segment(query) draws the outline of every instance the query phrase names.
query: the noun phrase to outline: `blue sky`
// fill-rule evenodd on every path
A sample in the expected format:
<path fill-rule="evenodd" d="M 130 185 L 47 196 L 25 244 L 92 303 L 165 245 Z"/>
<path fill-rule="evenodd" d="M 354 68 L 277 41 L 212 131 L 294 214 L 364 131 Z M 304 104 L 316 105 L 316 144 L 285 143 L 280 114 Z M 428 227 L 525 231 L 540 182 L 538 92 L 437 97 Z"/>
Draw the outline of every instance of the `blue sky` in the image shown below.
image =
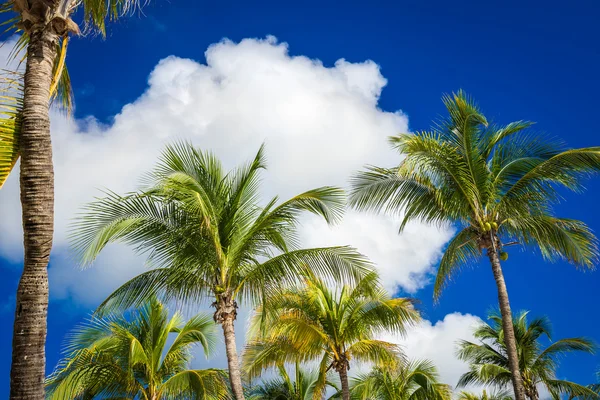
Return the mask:
<path fill-rule="evenodd" d="M 474 96 L 489 119 L 504 123 L 521 119 L 536 121 L 535 129 L 565 139 L 571 147 L 598 146 L 597 126 L 593 122 L 599 105 L 600 29 L 596 20 L 600 7 L 592 2 L 522 2 L 508 1 L 496 6 L 482 2 L 373 2 L 368 6 L 358 2 L 307 1 L 291 4 L 279 2 L 238 2 L 218 3 L 163 1 L 155 0 L 139 14 L 110 25 L 106 41 L 99 37 L 76 38 L 71 43 L 67 60 L 76 96 L 75 126 L 82 130 L 103 132 L 111 127 L 125 105 L 135 102 L 149 87 L 148 77 L 160 60 L 172 55 L 206 63 L 204 53 L 209 46 L 226 38 L 236 43 L 245 38 L 263 38 L 272 35 L 289 45 L 289 54 L 321 60 L 325 68 L 332 68 L 341 57 L 351 64 L 373 59 L 387 81 L 376 107 L 390 113 L 402 109 L 412 130 L 428 129 L 432 120 L 444 113 L 440 98 L 441 94 L 462 88 Z M 513 310 L 528 309 L 534 316 L 547 315 L 553 323 L 555 338 L 586 336 L 600 343 L 600 323 L 597 317 L 597 291 L 600 286 L 600 272 L 581 272 L 564 263 L 547 264 L 537 254 L 514 250 L 504 267 Z M 494 281 L 488 265 L 483 260 L 478 268 L 464 271 L 446 291 L 439 305 L 432 305 L 432 285 L 422 284 L 409 294 L 420 300 L 425 317 L 433 323 L 455 312 L 483 317 L 496 302 Z M 8 393 L 11 329 L 15 290 L 19 275 L 19 261 L 0 251 L 0 266 L 4 274 L 0 284 L 0 317 L 7 327 L 0 335 L 0 397 Z M 62 293 L 53 297 L 50 308 L 47 356 L 49 370 L 55 365 L 65 333 L 94 307 L 74 295 Z M 589 180 L 587 193 L 581 195 L 565 194 L 565 200 L 555 209 L 561 216 L 585 220 L 595 232 L 600 231 L 600 212 L 596 205 L 600 190 L 599 180 Z M 600 365 L 600 356 L 571 355 L 562 362 L 559 375 L 585 384 L 591 382 Z M 14 204 L 14 191 L 0 192 L 1 204 Z M 67 276 L 76 280 L 79 273 L 72 267 L 54 280 Z M 52 268 L 65 259 L 64 253 L 52 258 Z M 211 141 L 212 145 L 222 149 L 227 144 Z M 332 114 L 331 118 L 349 118 L 343 114 Z M 378 161 L 366 159 L 359 164 Z M 107 166 L 114 162 L 106 157 Z M 339 146 L 352 145 L 340 141 Z"/>

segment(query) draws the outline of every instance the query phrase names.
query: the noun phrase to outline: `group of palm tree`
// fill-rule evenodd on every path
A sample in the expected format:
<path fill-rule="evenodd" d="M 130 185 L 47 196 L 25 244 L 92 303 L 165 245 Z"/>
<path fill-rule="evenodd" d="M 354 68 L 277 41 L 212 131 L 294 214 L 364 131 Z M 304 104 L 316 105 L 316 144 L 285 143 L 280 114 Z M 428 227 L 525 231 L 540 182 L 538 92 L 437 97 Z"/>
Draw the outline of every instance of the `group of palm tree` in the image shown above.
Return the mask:
<path fill-rule="evenodd" d="M 487 386 L 480 394 L 462 390 L 453 396 L 452 386 L 441 382 L 436 366 L 428 360 L 406 360 L 397 345 L 371 339 L 351 340 L 346 353 L 348 364 L 367 361 L 371 371 L 362 371 L 349 378 L 338 370 L 334 375 L 325 365 L 335 365 L 335 327 L 327 334 L 327 324 L 319 326 L 302 325 L 304 314 L 291 312 L 273 333 L 258 336 L 266 339 L 249 341 L 244 351 L 242 367 L 246 381 L 242 393 L 248 400 L 311 400 L 315 399 L 390 400 L 449 400 L 454 397 L 463 400 L 510 400 L 511 379 L 500 314 L 490 314 L 490 324 L 482 323 L 473 330 L 477 342 L 462 341 L 457 344 L 457 356 L 470 365 L 470 371 L 463 374 L 457 384 L 457 390 L 474 384 Z M 69 399 L 234 399 L 227 371 L 216 369 L 191 369 L 190 364 L 193 346 L 200 345 L 208 356 L 216 343 L 216 325 L 209 314 L 201 313 L 185 321 L 177 311 L 170 318 L 167 308 L 154 297 L 129 313 L 95 318 L 78 328 L 70 335 L 64 358 L 47 380 L 47 398 L 52 400 Z M 545 389 L 548 397 L 558 400 L 566 395 L 571 399 L 593 400 L 600 398 L 597 385 L 584 386 L 556 378 L 557 358 L 570 352 L 593 352 L 595 346 L 583 337 L 558 340 L 543 349 L 539 338 L 551 335 L 550 322 L 543 317 L 527 322 L 527 311 L 515 316 L 514 326 L 520 358 L 519 367 L 528 400 L 540 400 L 539 389 Z M 319 309 L 335 321 L 335 311 L 356 317 L 359 313 L 343 309 L 354 303 L 349 293 L 327 300 L 322 296 L 331 293 L 319 283 L 310 282 L 297 299 L 288 292 L 286 299 L 309 309 Z M 260 331 L 261 313 L 257 313 L 251 323 Z M 291 335 L 281 335 L 280 329 L 289 323 Z M 262 371 L 271 371 L 271 377 L 259 377 Z M 303 329 L 317 332 L 305 336 L 300 333 Z M 349 335 L 339 332 L 339 336 L 347 342 Z M 384 304 L 376 304 L 373 309 L 382 308 Z M 346 326 L 357 321 L 348 319 Z M 318 342 L 312 346 L 310 339 Z"/>
<path fill-rule="evenodd" d="M 449 398 L 450 388 L 438 382 L 435 368 L 427 361 L 407 361 L 398 345 L 377 339 L 383 331 L 402 335 L 421 318 L 411 299 L 391 297 L 382 287 L 373 265 L 352 247 L 302 248 L 296 231 L 302 212 L 314 213 L 330 224 L 341 220 L 345 205 L 344 190 L 332 186 L 313 189 L 285 201 L 274 198 L 261 205 L 260 173 L 265 167 L 263 147 L 249 163 L 226 173 L 217 157 L 186 142 L 168 145 L 139 191 L 121 195 L 111 192 L 87 205 L 72 229 L 72 244 L 84 265 L 91 263 L 108 244 L 121 241 L 147 257 L 150 269 L 122 285 L 97 308 L 97 318 L 144 306 L 150 299 L 199 305 L 210 299 L 214 308 L 213 320 L 222 327 L 228 364 L 228 393 L 237 400 L 249 397 L 247 384 L 267 371 L 280 371 L 280 385 L 265 385 L 261 390 L 322 398 L 329 388 L 338 387 L 336 395 L 344 399 L 396 398 L 401 391 L 402 396 L 420 398 Z M 495 386 L 500 396 L 512 383 L 515 398 L 538 399 L 541 384 L 554 396 L 592 397 L 592 389 L 555 378 L 556 356 L 569 350 L 592 351 L 594 346 L 583 338 L 565 339 L 540 352 L 537 338 L 550 332 L 543 318 L 527 326 L 525 313 L 513 320 L 501 267 L 508 244 L 535 245 L 546 258 L 561 257 L 583 267 L 592 267 L 598 252 L 595 238 L 583 222 L 554 217 L 551 207 L 560 186 L 575 190 L 580 189 L 580 179 L 600 169 L 599 148 L 568 150 L 526 133 L 529 123 L 519 122 L 492 128 L 464 92 L 443 98 L 451 117 L 432 131 L 398 135 L 390 140 L 404 156 L 399 166 L 388 169 L 373 166 L 353 177 L 349 204 L 360 210 L 402 214 L 401 228 L 413 220 L 437 224 L 453 223 L 464 227 L 450 242 L 440 262 L 435 287 L 436 300 L 448 279 L 464 264 L 475 261 L 485 250 L 497 283 L 500 315 L 492 317 L 493 325 L 480 328 L 474 334 L 482 343 L 462 343 L 458 355 L 472 366 L 459 385 L 474 383 Z M 239 303 L 254 309 L 241 361 L 238 356 L 234 328 Z M 365 375 L 349 376 L 350 367 L 368 364 L 374 369 Z M 70 369 L 60 367 L 49 382 L 63 382 Z M 79 349 L 68 356 L 65 365 L 79 364 Z M 288 366 L 295 366 L 296 382 L 289 380 Z M 76 389 L 88 394 L 85 383 L 76 383 Z M 138 344 L 131 341 L 130 355 L 137 352 Z M 146 370 L 147 350 L 139 368 Z M 313 374 L 300 369 L 313 364 Z M 136 391 L 151 385 L 132 386 Z M 181 391 L 194 387 L 190 381 Z M 209 375 L 221 381 L 222 375 Z"/>
<path fill-rule="evenodd" d="M 536 337 L 549 334 L 542 319 L 528 327 L 522 314 L 514 322 L 502 269 L 509 246 L 536 247 L 547 260 L 561 259 L 590 270 L 598 260 L 597 239 L 583 222 L 556 216 L 552 207 L 559 199 L 561 190 L 581 191 L 583 179 L 600 172 L 600 147 L 573 149 L 529 132 L 530 122 L 519 121 L 503 126 L 492 125 L 463 91 L 442 98 L 450 116 L 428 131 L 396 135 L 389 140 L 403 157 L 394 168 L 372 166 L 352 177 L 348 202 L 341 188 L 325 187 L 311 190 L 284 201 L 274 198 L 263 204 L 259 189 L 259 175 L 264 166 L 264 148 L 248 164 L 226 173 L 216 157 L 185 142 L 169 145 L 140 191 L 122 195 L 110 192 L 86 207 L 84 215 L 74 226 L 71 238 L 83 264 L 88 264 L 111 242 L 124 242 L 146 256 L 151 269 L 121 286 L 101 304 L 90 324 L 73 335 L 65 360 L 48 380 L 44 378 L 46 323 L 48 300 L 47 265 L 52 246 L 54 193 L 49 107 L 54 98 L 69 109 L 72 102 L 65 59 L 69 35 L 81 33 L 71 16 L 81 5 L 86 28 L 105 32 L 105 20 L 116 18 L 141 5 L 137 0 L 6 0 L 0 11 L 16 13 L 7 24 L 21 34 L 15 50 L 25 50 L 25 73 L 8 79 L 10 90 L 2 99 L 3 117 L 0 121 L 0 186 L 20 157 L 20 182 L 24 238 L 24 266 L 16 297 L 11 376 L 11 399 L 42 399 L 47 393 L 76 398 L 136 396 L 147 399 L 232 396 L 237 400 L 255 395 L 242 378 L 254 378 L 268 368 L 280 371 L 280 388 L 290 395 L 318 397 L 333 385 L 332 372 L 337 373 L 341 398 L 448 397 L 447 387 L 437 382 L 435 368 L 426 361 L 408 361 L 396 345 L 376 339 L 385 330 L 403 335 L 420 318 L 410 299 L 391 297 L 382 289 L 370 260 L 349 246 L 303 249 L 296 230 L 302 213 L 309 212 L 333 224 L 341 219 L 346 205 L 358 210 L 401 216 L 400 232 L 411 221 L 442 225 L 450 223 L 460 228 L 441 257 L 434 289 L 435 300 L 460 268 L 487 256 L 497 286 L 500 315 L 493 318 L 494 325 L 477 333 L 483 344 L 461 343 L 460 356 L 471 363 L 473 369 L 461 381 L 495 385 L 499 391 L 483 397 L 502 396 L 510 380 L 515 400 L 537 399 L 540 383 L 552 394 L 566 393 L 573 397 L 593 395 L 596 386 L 584 387 L 555 379 L 556 355 L 569 350 L 591 351 L 591 343 L 573 338 L 540 352 Z M 184 325 L 179 316 L 168 319 L 163 303 L 201 304 L 208 299 L 214 303 L 213 321 L 222 327 L 229 372 L 188 370 L 189 346 L 199 343 L 208 351 L 213 334 L 205 316 L 194 317 Z M 239 360 L 234 328 L 239 303 L 255 309 L 243 358 Z M 370 373 L 351 377 L 347 374 L 356 361 L 374 365 Z M 166 345 L 170 333 L 177 334 L 178 346 Z M 314 375 L 300 367 L 317 362 Z M 286 369 L 293 365 L 296 380 L 292 382 Z"/>

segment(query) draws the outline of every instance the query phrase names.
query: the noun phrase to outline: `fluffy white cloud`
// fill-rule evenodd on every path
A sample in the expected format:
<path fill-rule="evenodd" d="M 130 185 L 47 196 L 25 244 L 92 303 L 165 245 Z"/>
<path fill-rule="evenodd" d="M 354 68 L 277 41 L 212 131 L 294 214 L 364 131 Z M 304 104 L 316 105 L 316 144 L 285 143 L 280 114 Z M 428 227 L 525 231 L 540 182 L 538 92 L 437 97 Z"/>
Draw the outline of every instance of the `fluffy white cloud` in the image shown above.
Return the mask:
<path fill-rule="evenodd" d="M 387 216 L 378 216 L 361 214 L 353 211 L 349 211 L 342 223 L 334 226 L 329 226 L 321 220 L 312 218 L 304 224 L 305 243 L 312 247 L 342 245 L 350 243 L 362 253 L 367 255 L 376 264 L 380 274 L 382 283 L 390 293 L 395 293 L 400 289 L 412 293 L 429 283 L 435 262 L 441 255 L 442 246 L 451 238 L 452 231 L 448 229 L 442 229 L 417 223 L 408 224 L 400 235 L 398 233 L 399 221 Z"/>
<path fill-rule="evenodd" d="M 78 121 L 53 113 L 52 122 L 56 183 L 56 232 L 51 271 L 52 296 L 58 297 L 73 296 L 80 303 L 93 305 L 124 280 L 143 269 L 142 262 L 125 249 L 112 246 L 93 269 L 79 274 L 67 260 L 68 225 L 81 205 L 98 195 L 100 187 L 122 192 L 135 188 L 138 177 L 152 166 L 165 143 L 178 139 L 188 139 L 205 149 L 211 149 L 231 167 L 252 157 L 262 142 L 266 142 L 269 168 L 264 180 L 265 195 L 289 196 L 316 186 L 327 185 L 346 185 L 348 176 L 368 162 L 392 166 L 399 156 L 389 149 L 386 140 L 389 135 L 408 130 L 407 118 L 400 112 L 387 112 L 378 108 L 378 100 L 386 81 L 375 62 L 351 63 L 340 59 L 332 67 L 303 56 L 289 56 L 287 45 L 270 37 L 265 40 L 248 39 L 235 43 L 225 40 L 208 47 L 205 64 L 172 56 L 162 60 L 150 74 L 148 88 L 136 101 L 123 107 L 110 126 L 103 126 L 92 117 Z M 450 232 L 421 225 L 411 225 L 403 236 L 398 238 L 394 221 L 350 213 L 342 225 L 332 230 L 319 222 L 307 221 L 303 235 L 311 245 L 336 244 L 354 244 L 379 264 L 384 278 L 391 290 L 399 286 L 411 292 L 426 284 L 429 271 Z M 21 253 L 21 230 L 17 178 L 15 172 L 0 193 L 0 233 L 0 256 L 18 259 Z"/>
<path fill-rule="evenodd" d="M 475 326 L 482 322 L 477 316 L 455 312 L 447 315 L 443 319 L 436 322 L 425 320 L 420 324 L 409 331 L 407 336 L 402 338 L 395 335 L 387 334 L 382 336 L 382 339 L 402 345 L 409 359 L 428 359 L 434 362 L 439 371 L 442 382 L 455 386 L 462 374 L 468 371 L 468 365 L 455 357 L 456 343 L 460 340 L 466 340 L 475 341 L 472 333 Z"/>

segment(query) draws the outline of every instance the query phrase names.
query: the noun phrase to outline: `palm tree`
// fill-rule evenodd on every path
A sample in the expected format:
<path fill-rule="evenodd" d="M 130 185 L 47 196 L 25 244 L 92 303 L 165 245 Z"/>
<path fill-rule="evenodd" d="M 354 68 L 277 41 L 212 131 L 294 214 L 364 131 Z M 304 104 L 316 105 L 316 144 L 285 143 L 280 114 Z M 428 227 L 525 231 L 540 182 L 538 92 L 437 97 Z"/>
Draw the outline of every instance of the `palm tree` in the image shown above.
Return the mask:
<path fill-rule="evenodd" d="M 6 94 L 0 98 L 0 107 L 8 110 L 0 116 L 0 188 L 20 155 L 20 186 L 24 239 L 24 265 L 16 296 L 16 308 L 13 332 L 10 399 L 44 399 L 44 390 L 46 321 L 48 302 L 48 288 L 47 267 L 52 246 L 54 224 L 54 179 L 49 114 L 49 105 L 52 98 L 58 96 L 69 109 L 72 103 L 69 75 L 64 65 L 69 34 L 79 34 L 79 26 L 70 18 L 81 5 L 85 27 L 105 33 L 105 20 L 117 18 L 140 4 L 139 0 L 4 0 L 0 5 L 0 13 L 9 13 L 8 20 L 2 25 L 8 25 L 8 30 L 21 34 L 15 47 L 14 55 L 25 49 L 25 72 L 18 84 L 20 90 Z"/>
<path fill-rule="evenodd" d="M 440 262 L 434 289 L 434 298 L 438 300 L 443 288 L 460 268 L 480 257 L 482 250 L 486 250 L 497 287 L 498 297 L 516 400 L 525 400 L 525 395 L 518 368 L 518 359 L 508 294 L 501 266 L 508 256 L 504 249 L 513 243 L 537 247 L 544 258 L 552 260 L 563 259 L 582 267 L 592 269 L 598 257 L 597 239 L 583 222 L 555 216 L 552 207 L 560 197 L 558 188 L 582 191 L 582 179 L 600 171 L 600 147 L 568 149 L 559 143 L 527 132 L 531 122 L 516 121 L 504 126 L 491 126 L 474 103 L 462 91 L 443 98 L 450 117 L 436 126 L 432 131 L 398 135 L 390 138 L 391 143 L 405 157 L 396 168 L 371 167 L 353 178 L 350 203 L 357 209 L 399 214 L 402 219 L 400 231 L 411 221 L 441 224 L 454 223 L 461 228 L 448 245 Z"/>
<path fill-rule="evenodd" d="M 188 369 L 192 348 L 196 345 L 201 345 L 206 355 L 210 353 L 216 338 L 215 325 L 210 315 L 199 314 L 184 323 L 181 315 L 176 312 L 170 319 L 168 311 L 157 299 L 152 299 L 128 318 L 121 315 L 92 320 L 77 329 L 69 338 L 66 350 L 67 354 L 47 381 L 48 399 L 132 398 L 149 400 L 188 399 L 226 399 L 227 389 L 223 372 L 218 370 L 198 370 Z"/>
<path fill-rule="evenodd" d="M 308 370 L 303 369 L 297 361 L 294 370 L 295 379 L 292 380 L 284 365 L 278 365 L 277 369 L 279 373 L 279 377 L 268 380 L 263 380 L 260 384 L 251 386 L 247 392 L 247 396 L 248 400 L 312 400 L 317 386 L 319 382 L 319 376 L 318 371 Z M 337 385 L 327 379 L 325 384 L 331 387 L 337 389 Z"/>
<path fill-rule="evenodd" d="M 147 190 L 123 196 L 111 193 L 88 206 L 86 213 L 75 226 L 74 244 L 85 262 L 90 262 L 109 242 L 123 242 L 133 245 L 138 252 L 147 254 L 150 262 L 155 268 L 134 278 L 115 291 L 99 308 L 104 309 L 125 308 L 137 304 L 154 295 L 185 301 L 200 301 L 210 295 L 214 300 L 214 318 L 223 328 L 232 389 L 237 400 L 244 398 L 235 339 L 234 325 L 239 299 L 254 306 L 280 285 L 296 282 L 304 269 L 309 268 L 321 275 L 341 280 L 357 279 L 371 270 L 371 264 L 353 249 L 346 247 L 300 249 L 296 229 L 301 212 L 306 211 L 319 215 L 329 222 L 337 221 L 343 211 L 343 193 L 340 188 L 326 187 L 308 191 L 280 204 L 275 197 L 263 208 L 258 204 L 259 172 L 265 167 L 262 147 L 252 162 L 229 173 L 224 172 L 220 162 L 213 155 L 200 151 L 188 143 L 178 143 L 167 147 L 149 178 Z"/>
<path fill-rule="evenodd" d="M 431 361 L 425 360 L 419 360 L 406 363 L 399 363 L 393 367 L 376 367 L 369 373 L 360 375 L 353 379 L 350 384 L 351 398 L 355 400 L 449 400 L 453 397 L 449 386 L 440 382 L 437 370 Z"/>
<path fill-rule="evenodd" d="M 376 335 L 386 330 L 403 335 L 407 327 L 420 319 L 410 299 L 402 298 L 392 299 L 378 284 L 378 279 L 375 273 L 368 274 L 354 286 L 345 285 L 337 289 L 330 289 L 324 281 L 307 272 L 304 286 L 284 290 L 268 299 L 264 307 L 259 307 L 251 321 L 250 338 L 243 359 L 244 370 L 250 378 L 257 376 L 263 370 L 288 362 L 303 362 L 319 360 L 319 381 L 315 388 L 314 398 L 318 400 L 324 389 L 327 371 L 333 369 L 339 374 L 343 399 L 348 400 L 350 395 L 348 377 L 351 361 L 358 362 L 390 363 L 396 362 L 400 352 L 398 345 L 376 339 Z"/>
<path fill-rule="evenodd" d="M 510 391 L 506 390 L 494 391 L 489 393 L 484 389 L 480 395 L 470 392 L 465 391 L 461 391 L 458 395 L 458 400 L 512 400 L 512 397 L 510 395 Z"/>
<path fill-rule="evenodd" d="M 527 398 L 531 400 L 539 400 L 538 386 L 543 385 L 554 399 L 560 399 L 562 394 L 567 394 L 573 396 L 595 396 L 590 389 L 572 382 L 555 378 L 558 365 L 558 358 L 571 352 L 578 351 L 593 353 L 595 346 L 589 340 L 582 338 L 572 338 L 564 339 L 553 342 L 544 349 L 539 342 L 543 336 L 551 340 L 551 327 L 547 318 L 537 318 L 528 323 L 527 312 L 521 312 L 513 318 L 514 329 L 519 360 L 519 370 Z M 505 336 L 501 317 L 497 312 L 489 316 L 492 324 L 482 324 L 474 330 L 474 337 L 478 339 L 479 343 L 460 341 L 457 354 L 460 359 L 470 364 L 470 371 L 462 375 L 457 386 L 464 386 L 474 383 L 494 386 L 498 389 L 505 389 L 510 385 L 511 377 L 508 361 L 507 350 L 504 340 Z"/>

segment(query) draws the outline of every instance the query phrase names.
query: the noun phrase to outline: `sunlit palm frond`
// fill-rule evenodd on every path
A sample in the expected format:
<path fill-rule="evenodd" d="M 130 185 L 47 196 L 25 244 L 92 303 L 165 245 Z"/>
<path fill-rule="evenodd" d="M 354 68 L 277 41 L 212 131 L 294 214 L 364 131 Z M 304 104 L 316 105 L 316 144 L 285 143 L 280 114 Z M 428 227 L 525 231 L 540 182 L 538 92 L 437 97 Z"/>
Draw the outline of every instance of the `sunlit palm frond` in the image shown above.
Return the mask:
<path fill-rule="evenodd" d="M 441 383 L 437 369 L 430 360 L 417 360 L 390 366 L 374 368 L 370 373 L 359 375 L 351 380 L 351 400 L 368 400 L 372 399 L 383 400 L 449 400 L 451 396 L 451 391 L 448 385 Z"/>
<path fill-rule="evenodd" d="M 154 298 L 126 316 L 109 316 L 102 318 L 93 318 L 86 324 L 78 328 L 69 336 L 64 357 L 47 380 L 47 389 L 51 399 L 76 398 L 80 396 L 98 396 L 102 398 L 145 398 L 159 393 L 161 399 L 200 398 L 225 399 L 226 387 L 221 370 L 187 370 L 191 347 L 199 344 L 209 350 L 214 340 L 214 324 L 207 315 L 198 315 L 183 324 L 178 312 L 170 317 L 167 309 Z M 167 347 L 169 334 L 176 334 L 175 341 Z"/>
<path fill-rule="evenodd" d="M 19 137 L 21 128 L 23 100 L 23 89 L 21 76 L 11 73 L 5 73 L 0 79 L 0 111 L 0 188 L 2 187 L 17 161 L 19 157 Z"/>

